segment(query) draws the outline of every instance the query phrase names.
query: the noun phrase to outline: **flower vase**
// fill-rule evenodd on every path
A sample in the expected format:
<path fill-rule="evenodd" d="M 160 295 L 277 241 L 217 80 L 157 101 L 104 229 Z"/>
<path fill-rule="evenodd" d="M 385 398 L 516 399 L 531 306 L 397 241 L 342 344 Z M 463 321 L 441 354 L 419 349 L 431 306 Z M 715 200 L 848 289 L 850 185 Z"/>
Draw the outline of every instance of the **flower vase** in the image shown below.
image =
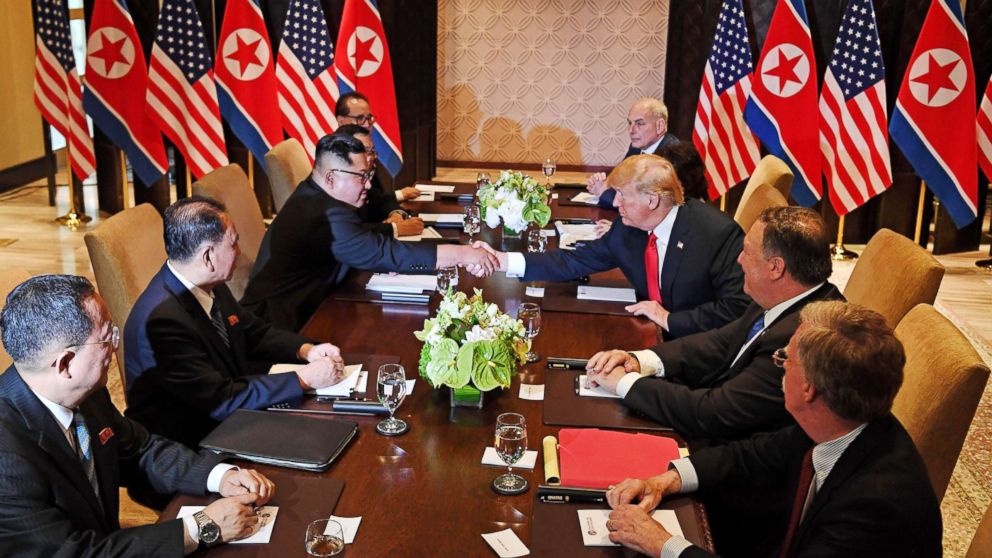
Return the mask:
<path fill-rule="evenodd" d="M 482 409 L 484 404 L 485 396 L 485 392 L 481 391 L 471 384 L 471 383 L 461 388 L 450 388 L 450 404 L 452 408 L 460 407 L 465 408 Z"/>
<path fill-rule="evenodd" d="M 517 232 L 504 225 L 502 234 L 504 239 L 518 239 L 522 238 L 523 231 Z"/>
<path fill-rule="evenodd" d="M 523 231 L 517 232 L 503 225 L 501 244 L 502 251 L 526 251 L 526 246 L 523 246 Z"/>

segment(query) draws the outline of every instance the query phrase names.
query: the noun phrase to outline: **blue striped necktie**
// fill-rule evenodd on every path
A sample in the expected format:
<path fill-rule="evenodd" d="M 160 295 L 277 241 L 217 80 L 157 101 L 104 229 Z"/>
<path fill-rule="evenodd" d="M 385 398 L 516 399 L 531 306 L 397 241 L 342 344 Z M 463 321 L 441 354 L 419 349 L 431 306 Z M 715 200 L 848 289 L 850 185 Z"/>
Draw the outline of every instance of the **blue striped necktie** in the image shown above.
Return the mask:
<path fill-rule="evenodd" d="M 95 470 L 95 465 L 91 449 L 91 437 L 82 414 L 77 410 L 74 414 L 75 434 L 77 445 L 77 454 L 80 460 L 87 478 L 99 500 L 99 492 Z"/>
<path fill-rule="evenodd" d="M 230 340 L 226 325 L 220 308 L 216 300 L 215 300 L 211 307 L 210 316 L 212 322 L 218 334 L 221 338 L 226 347 L 230 348 Z"/>

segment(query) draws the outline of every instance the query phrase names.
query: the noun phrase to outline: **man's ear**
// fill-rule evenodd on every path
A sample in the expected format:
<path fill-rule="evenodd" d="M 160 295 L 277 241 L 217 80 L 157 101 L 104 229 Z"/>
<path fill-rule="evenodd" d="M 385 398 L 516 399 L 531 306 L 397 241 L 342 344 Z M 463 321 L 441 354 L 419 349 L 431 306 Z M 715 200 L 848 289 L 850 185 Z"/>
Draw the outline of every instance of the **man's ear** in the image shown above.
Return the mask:
<path fill-rule="evenodd" d="M 65 379 L 69 379 L 72 377 L 69 368 L 71 361 L 75 358 L 76 354 L 74 350 L 66 349 L 58 354 L 52 366 L 55 370 L 57 374 Z"/>
<path fill-rule="evenodd" d="M 818 398 L 818 392 L 814 386 L 810 383 L 808 383 L 803 379 L 802 386 L 803 397 L 806 404 L 811 403 Z"/>
<path fill-rule="evenodd" d="M 214 251 L 212 246 L 208 244 L 201 249 L 197 254 L 196 257 L 205 268 L 211 271 L 214 271 L 214 264 L 213 260 L 214 256 Z"/>

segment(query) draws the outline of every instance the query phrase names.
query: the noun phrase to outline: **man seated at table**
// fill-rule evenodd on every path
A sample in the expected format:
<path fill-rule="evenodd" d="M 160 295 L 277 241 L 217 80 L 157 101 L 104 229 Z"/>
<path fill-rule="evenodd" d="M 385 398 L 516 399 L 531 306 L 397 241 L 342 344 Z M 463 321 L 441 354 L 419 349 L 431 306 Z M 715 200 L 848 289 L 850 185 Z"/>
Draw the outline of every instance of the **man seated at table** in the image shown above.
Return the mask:
<path fill-rule="evenodd" d="M 711 554 L 668 532 L 647 515 L 667 496 L 698 491 L 705 495 L 741 486 L 785 495 L 776 502 L 779 512 L 741 546 L 716 550 L 725 555 L 798 557 L 819 556 L 937 557 L 941 555 L 941 515 L 925 466 L 910 436 L 889 410 L 903 380 L 904 350 L 882 316 L 863 307 L 837 302 L 821 302 L 808 305 L 801 311 L 801 324 L 786 347 L 775 352 L 778 366 L 785 368 L 782 384 L 786 407 L 798 424 L 725 446 L 704 449 L 673 462 L 670 471 L 645 480 L 628 479 L 606 492 L 613 511 L 607 524 L 611 540 L 654 557 L 707 556 Z M 775 541 L 766 547 L 761 540 Z"/>
<path fill-rule="evenodd" d="M 351 269 L 419 274 L 434 273 L 436 268 L 471 265 L 475 273 L 488 275 L 496 266 L 495 258 L 483 249 L 469 246 L 429 243 L 406 243 L 368 229 L 355 211 L 365 204 L 371 176 L 364 145 L 356 138 L 340 134 L 324 136 L 317 144 L 313 172 L 292 194 L 267 231 L 268 250 L 261 250 L 242 301 L 243 305 L 277 326 L 297 331 L 303 326 L 320 304 L 346 276 Z"/>
<path fill-rule="evenodd" d="M 356 125 L 371 131 L 376 119 L 372 113 L 368 98 L 362 93 L 356 91 L 341 95 L 336 103 L 335 114 L 339 128 L 348 125 Z M 369 195 L 369 203 L 373 205 L 376 196 L 391 197 L 396 202 L 410 201 L 420 196 L 422 192 L 414 187 L 406 187 L 390 193 L 386 191 L 378 180 L 374 180 Z"/>
<path fill-rule="evenodd" d="M 120 336 L 101 297 L 86 278 L 63 275 L 44 275 L 27 280 L 12 291 L 0 316 L 3 345 L 15 363 L 0 377 L 0 555 L 24 557 L 81 556 L 176 556 L 196 551 L 199 542 L 215 544 L 244 538 L 258 530 L 258 518 L 252 507 L 268 502 L 275 485 L 256 471 L 220 464 L 221 457 L 207 452 L 197 454 L 182 445 L 149 433 L 138 423 L 124 417 L 115 408 L 106 389 L 110 360 Z M 224 496 L 195 516 L 121 530 L 118 520 L 120 486 L 169 493 L 177 491 L 193 494 L 219 493 Z"/>
<path fill-rule="evenodd" d="M 395 196 L 386 192 L 380 182 L 377 175 L 373 175 L 370 181 L 371 185 L 368 191 L 367 203 L 358 210 L 358 214 L 374 231 L 396 237 L 419 235 L 424 229 L 424 222 L 419 218 L 410 216 L 399 204 Z M 356 124 L 344 124 L 337 129 L 336 133 L 354 137 L 363 143 L 370 161 L 370 169 L 375 170 L 377 157 L 369 130 Z"/>
<path fill-rule="evenodd" d="M 671 164 L 656 155 L 636 155 L 626 159 L 610 173 L 609 184 L 618 193 L 614 202 L 621 213 L 606 235 L 574 250 L 556 250 L 545 253 L 496 253 L 502 271 L 526 281 L 566 281 L 619 267 L 634 288 L 638 302 L 626 307 L 630 313 L 647 317 L 664 328 L 666 338 L 676 338 L 722 326 L 740 317 L 750 302 L 743 290 L 744 277 L 736 259 L 741 250 L 744 234 L 737 223 L 718 210 L 697 200 L 685 200 L 681 185 Z"/>
<path fill-rule="evenodd" d="M 645 97 L 636 100 L 629 110 L 627 120 L 627 131 L 632 143 L 623 159 L 640 154 L 658 154 L 662 147 L 680 142 L 677 137 L 669 133 L 667 127 L 668 109 L 662 101 L 654 98 Z M 591 175 L 587 180 L 587 189 L 590 193 L 599 196 L 599 206 L 605 208 L 613 208 L 615 192 L 607 181 L 606 173 L 599 172 Z"/>
<path fill-rule="evenodd" d="M 152 432 L 195 447 L 205 435 L 239 408 L 260 409 L 283 403 L 299 403 L 305 390 L 333 385 L 342 378 L 343 365 L 338 348 L 328 343 L 316 345 L 295 333 L 277 329 L 238 305 L 225 283 L 231 278 L 239 251 L 237 230 L 221 204 L 211 199 L 195 196 L 175 202 L 164 212 L 164 238 L 168 259 L 138 298 L 124 326 L 127 416 L 142 423 Z M 305 361 L 295 373 L 267 375 L 268 364 Z"/>
<path fill-rule="evenodd" d="M 780 387 L 782 372 L 773 362 L 773 352 L 785 345 L 797 327 L 801 308 L 810 302 L 841 299 L 842 295 L 827 279 L 831 273 L 830 238 L 821 216 L 811 209 L 799 207 L 778 207 L 765 210 L 746 235 L 738 261 L 744 273 L 744 291 L 754 300 L 740 318 L 720 328 L 661 343 L 650 350 L 629 352 L 616 350 L 597 353 L 588 361 L 590 382 L 623 396 L 622 403 L 677 431 L 690 441 L 729 440 L 745 437 L 757 432 L 775 430 L 792 422 L 784 407 Z"/>

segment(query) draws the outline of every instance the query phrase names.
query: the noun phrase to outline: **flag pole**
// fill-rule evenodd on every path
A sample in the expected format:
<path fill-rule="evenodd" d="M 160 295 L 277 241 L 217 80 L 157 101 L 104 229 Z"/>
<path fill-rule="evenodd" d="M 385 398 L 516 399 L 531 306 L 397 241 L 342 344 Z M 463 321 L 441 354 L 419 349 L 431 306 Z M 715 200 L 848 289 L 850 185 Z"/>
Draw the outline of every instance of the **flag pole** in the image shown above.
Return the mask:
<path fill-rule="evenodd" d="M 845 215 L 840 215 L 839 218 L 837 234 L 837 240 L 835 245 L 831 247 L 831 258 L 836 261 L 846 261 L 855 259 L 859 256 L 855 253 L 846 249 L 843 243 L 843 234 L 845 223 Z"/>
<path fill-rule="evenodd" d="M 69 210 L 66 214 L 56 218 L 56 222 L 67 227 L 71 231 L 77 230 L 80 224 L 90 222 L 91 218 L 84 213 L 78 212 L 75 203 L 75 197 L 74 193 L 71 148 L 71 117 L 68 113 L 68 104 L 66 107 L 66 131 L 68 132 L 65 137 L 66 141 L 66 163 L 67 179 L 69 198 Z M 71 97 L 69 87 L 69 80 L 67 74 L 65 82 L 65 90 L 67 102 Z"/>
<path fill-rule="evenodd" d="M 919 197 L 917 216 L 914 234 L 914 243 L 919 245 L 921 238 L 925 193 L 925 183 L 921 180 L 920 192 Z"/>
<path fill-rule="evenodd" d="M 129 186 L 129 182 L 127 176 L 127 168 L 125 151 L 119 149 L 121 172 L 122 194 L 123 205 L 125 209 L 133 206 L 130 199 Z"/>
<path fill-rule="evenodd" d="M 248 149 L 247 160 L 247 169 L 248 183 L 251 191 L 254 192 L 254 166 L 253 162 L 254 160 L 252 152 Z"/>
<path fill-rule="evenodd" d="M 189 167 L 188 160 L 185 168 L 186 188 L 186 197 L 192 197 L 192 189 L 191 185 L 192 183 L 191 176 L 191 172 Z"/>
<path fill-rule="evenodd" d="M 726 194 L 724 194 L 720 196 L 720 211 L 725 213 L 726 211 Z"/>

